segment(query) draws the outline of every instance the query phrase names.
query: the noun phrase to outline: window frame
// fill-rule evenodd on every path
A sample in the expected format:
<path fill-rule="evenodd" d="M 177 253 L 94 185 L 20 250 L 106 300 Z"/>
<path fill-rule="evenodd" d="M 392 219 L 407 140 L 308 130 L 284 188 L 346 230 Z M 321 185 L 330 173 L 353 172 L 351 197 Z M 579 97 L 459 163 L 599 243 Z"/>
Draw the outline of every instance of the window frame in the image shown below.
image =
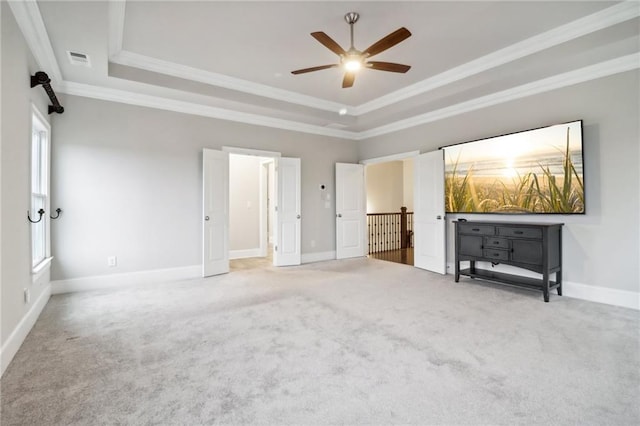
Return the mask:
<path fill-rule="evenodd" d="M 34 199 L 40 199 L 40 204 L 45 211 L 39 224 L 30 224 L 30 248 L 32 272 L 35 281 L 48 268 L 51 262 L 50 247 L 50 190 L 51 138 L 51 126 L 45 117 L 34 104 L 32 104 L 31 127 L 29 181 L 29 202 L 32 220 L 38 219 L 37 208 L 34 208 Z M 36 259 L 34 233 L 40 231 L 44 240 L 39 245 L 40 256 Z M 37 153 L 35 146 L 36 142 L 35 133 L 39 133 Z M 37 171 L 34 157 L 38 154 Z M 36 189 L 36 178 L 39 182 Z"/>

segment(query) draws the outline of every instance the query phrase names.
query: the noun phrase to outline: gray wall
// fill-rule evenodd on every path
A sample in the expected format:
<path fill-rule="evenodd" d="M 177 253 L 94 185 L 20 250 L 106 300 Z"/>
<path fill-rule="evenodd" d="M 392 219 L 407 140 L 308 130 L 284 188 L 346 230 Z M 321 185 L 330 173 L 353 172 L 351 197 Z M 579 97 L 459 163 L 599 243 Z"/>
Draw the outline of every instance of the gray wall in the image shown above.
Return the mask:
<path fill-rule="evenodd" d="M 357 162 L 357 144 L 350 141 L 243 124 L 73 96 L 61 96 L 66 113 L 57 119 L 53 131 L 52 208 L 62 207 L 64 217 L 52 226 L 53 278 L 57 280 L 106 274 L 197 265 L 201 262 L 201 152 L 203 147 L 218 149 L 229 146 L 281 152 L 283 156 L 302 158 L 302 254 L 335 251 L 335 211 L 333 199 L 330 208 L 326 209 L 317 187 L 323 182 L 334 193 L 335 162 Z M 118 267 L 107 268 L 107 258 L 110 254 L 118 256 Z M 315 240 L 316 246 L 311 248 L 310 240 Z"/>
<path fill-rule="evenodd" d="M 30 89 L 30 75 L 35 73 L 38 69 L 10 10 L 5 2 L 1 2 L 1 69 L 2 116 L 1 141 L 1 200 L 0 204 L 2 236 L 1 242 L 2 262 L 0 288 L 1 342 L 3 346 L 12 332 L 44 291 L 48 277 L 42 282 L 32 284 L 30 242 L 30 226 L 25 215 L 30 206 L 30 164 L 32 103 L 47 117 L 47 99 L 42 87 Z M 24 288 L 31 289 L 31 303 L 24 303 L 23 292 Z"/>
<path fill-rule="evenodd" d="M 229 243 L 231 251 L 238 250 L 258 249 L 260 245 L 260 185 L 261 157 L 231 154 L 229 160 Z"/>
<path fill-rule="evenodd" d="M 518 216 L 465 215 L 470 219 L 531 220 L 548 222 L 559 221 L 564 222 L 564 278 L 569 282 L 638 292 L 640 271 L 638 266 L 640 238 L 639 217 L 640 200 L 639 151 L 639 75 L 637 70 L 513 101 L 405 130 L 358 142 L 360 159 L 374 158 L 412 150 L 431 151 L 441 146 L 577 119 L 584 119 L 584 142 L 586 215 Z M 448 262 L 453 260 L 452 226 L 448 226 Z M 447 215 L 448 223 L 457 216 Z"/>

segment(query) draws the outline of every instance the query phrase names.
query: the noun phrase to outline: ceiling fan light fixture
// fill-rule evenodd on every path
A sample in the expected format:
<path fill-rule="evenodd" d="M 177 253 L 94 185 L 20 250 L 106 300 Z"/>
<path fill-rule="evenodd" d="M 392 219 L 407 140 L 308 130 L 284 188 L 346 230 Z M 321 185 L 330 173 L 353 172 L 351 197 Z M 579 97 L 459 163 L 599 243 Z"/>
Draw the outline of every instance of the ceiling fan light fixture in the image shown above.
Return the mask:
<path fill-rule="evenodd" d="M 357 71 L 362 68 L 362 63 L 361 59 L 357 58 L 348 58 L 348 59 L 344 61 L 344 66 L 345 70 L 349 72 L 353 72 Z"/>
<path fill-rule="evenodd" d="M 374 61 L 369 61 L 369 58 L 389 49 L 411 36 L 411 32 L 404 27 L 402 27 L 379 40 L 364 50 L 360 51 L 354 47 L 354 24 L 359 20 L 359 14 L 355 12 L 350 12 L 345 15 L 345 21 L 350 25 L 350 47 L 347 51 L 325 33 L 321 31 L 312 32 L 311 36 L 327 48 L 339 56 L 339 63 L 330 64 L 295 70 L 290 73 L 295 75 L 332 68 L 340 67 L 344 71 L 344 75 L 342 83 L 342 88 L 348 88 L 352 87 L 357 73 L 362 68 L 398 73 L 406 73 L 412 66 L 388 62 Z"/>

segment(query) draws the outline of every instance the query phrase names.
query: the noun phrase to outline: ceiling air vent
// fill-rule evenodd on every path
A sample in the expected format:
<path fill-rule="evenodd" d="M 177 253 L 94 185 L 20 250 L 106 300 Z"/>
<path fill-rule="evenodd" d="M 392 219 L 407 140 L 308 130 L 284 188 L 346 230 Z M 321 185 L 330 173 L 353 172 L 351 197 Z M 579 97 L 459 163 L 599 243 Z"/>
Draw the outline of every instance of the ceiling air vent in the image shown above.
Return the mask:
<path fill-rule="evenodd" d="M 71 51 L 67 51 L 70 63 L 73 65 L 85 66 L 86 67 L 91 67 L 90 59 L 88 55 L 81 53 Z"/>

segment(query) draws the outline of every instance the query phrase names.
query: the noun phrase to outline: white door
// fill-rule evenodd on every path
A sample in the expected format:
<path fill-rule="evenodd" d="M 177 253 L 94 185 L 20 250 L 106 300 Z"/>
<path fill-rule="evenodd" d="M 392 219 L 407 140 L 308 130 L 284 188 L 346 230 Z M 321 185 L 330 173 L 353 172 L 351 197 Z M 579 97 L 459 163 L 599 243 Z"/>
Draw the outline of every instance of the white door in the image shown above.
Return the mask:
<path fill-rule="evenodd" d="M 366 195 L 364 183 L 364 165 L 354 164 L 336 163 L 336 258 L 341 259 L 355 257 L 361 257 L 366 255 Z"/>
<path fill-rule="evenodd" d="M 446 273 L 445 207 L 444 190 L 444 158 L 442 150 L 423 154 L 416 157 L 414 163 L 414 266 L 442 274 Z"/>
<path fill-rule="evenodd" d="M 301 162 L 299 158 L 283 158 L 277 159 L 276 174 L 276 197 L 277 201 L 276 210 L 274 250 L 273 257 L 275 266 L 282 266 L 299 265 L 301 261 Z"/>
<path fill-rule="evenodd" d="M 203 149 L 203 276 L 210 276 L 229 272 L 229 234 L 228 211 L 229 165 L 228 153 L 209 149 Z"/>

